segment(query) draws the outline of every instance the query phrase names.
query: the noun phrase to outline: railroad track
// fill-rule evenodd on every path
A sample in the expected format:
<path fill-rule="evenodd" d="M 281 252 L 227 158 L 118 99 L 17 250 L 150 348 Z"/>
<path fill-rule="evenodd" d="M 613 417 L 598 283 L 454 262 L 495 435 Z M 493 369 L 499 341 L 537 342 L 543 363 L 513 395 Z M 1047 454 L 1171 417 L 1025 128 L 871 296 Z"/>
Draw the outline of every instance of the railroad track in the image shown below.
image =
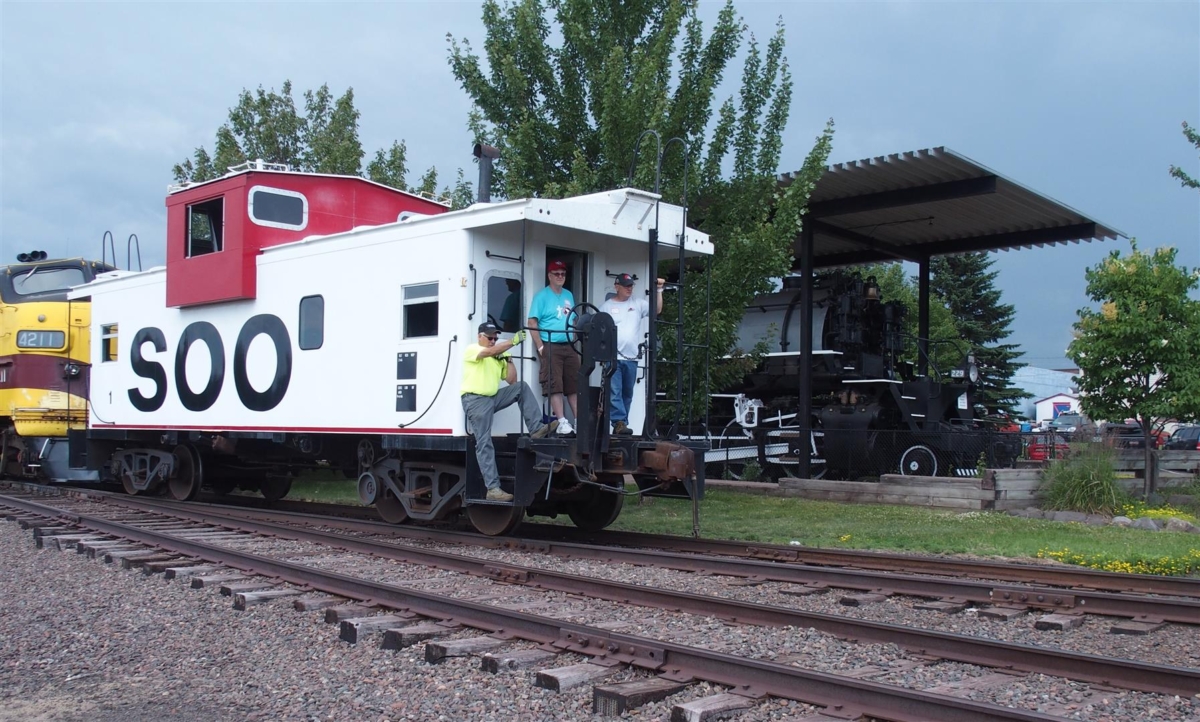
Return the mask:
<path fill-rule="evenodd" d="M 75 529 L 42 528 L 39 535 L 58 544 L 87 544 L 88 535 L 103 534 L 190 556 L 195 560 L 264 575 L 350 599 L 371 600 L 381 606 L 445 623 L 462 625 L 489 633 L 498 633 L 593 657 L 592 667 L 632 666 L 659 672 L 660 684 L 682 684 L 685 677 L 731 686 L 745 698 L 764 694 L 816 704 L 840 716 L 855 712 L 882 719 L 1050 719 L 1054 717 L 873 682 L 857 677 L 808 672 L 789 664 L 722 653 L 652 637 L 620 633 L 602 627 L 512 611 L 337 573 L 230 548 L 226 544 L 303 542 L 317 548 L 468 574 L 541 593 L 583 595 L 593 599 L 678 610 L 674 614 L 702 615 L 741 625 L 812 628 L 865 642 L 892 642 L 924 652 L 911 663 L 930 664 L 929 657 L 990 665 L 1005 672 L 983 674 L 989 684 L 1017 669 L 1153 692 L 1191 696 L 1200 691 L 1200 671 L 1084 655 L 867 622 L 567 575 L 536 568 L 521 567 L 252 519 L 190 505 L 168 509 L 160 502 L 125 497 L 96 501 L 0 497 L 0 503 L 20 511 L 71 524 Z M 237 598 L 242 604 L 283 596 L 277 593 L 242 590 Z M 639 615 L 626 609 L 615 615 L 610 608 L 605 618 L 631 618 Z M 151 569 L 173 562 L 160 558 Z M 136 552 L 124 557 L 137 561 Z"/>
<path fill-rule="evenodd" d="M 520 538 L 492 537 L 471 532 L 413 526 L 398 526 L 364 519 L 312 516 L 267 508 L 212 505 L 201 507 L 226 516 L 290 523 L 319 523 L 329 528 L 415 540 L 541 553 L 571 559 L 588 559 L 742 578 L 753 581 L 796 584 L 815 589 L 834 588 L 868 593 L 861 601 L 896 595 L 908 595 L 932 601 L 931 610 L 960 611 L 968 604 L 997 605 L 983 614 L 1009 618 L 1031 610 L 1120 617 L 1127 619 L 1112 626 L 1115 633 L 1148 634 L 1166 623 L 1200 625 L 1200 580 L 1093 572 L 1089 570 L 1061 569 L 1045 570 L 1034 565 L 946 561 L 953 575 L 925 575 L 828 565 L 779 557 L 774 550 L 790 551 L 790 547 L 750 546 L 719 540 L 702 540 L 624 533 L 578 534 L 574 527 L 539 526 L 532 529 L 533 535 Z M 977 567 L 985 578 L 1044 579 L 1053 584 L 1007 584 L 963 578 L 964 569 Z M 892 555 L 910 566 L 926 568 L 925 560 Z M 1132 588 L 1152 590 L 1134 593 L 1101 590 Z M 175 502 L 153 500 L 166 508 L 180 508 Z M 1050 620 L 1047 624 L 1072 624 L 1072 619 Z M 328 505 L 318 505 L 315 509 L 328 512 Z M 824 555 L 825 550 L 809 550 L 815 555 Z M 653 544 L 660 543 L 669 550 L 662 550 Z"/>
<path fill-rule="evenodd" d="M 558 541 L 614 547 L 628 547 L 713 556 L 728 556 L 767 561 L 804 564 L 815 567 L 841 567 L 863 570 L 996 580 L 1019 584 L 1126 593 L 1162 595 L 1200 599 L 1200 579 L 1119 573 L 1064 566 L 974 560 L 870 551 L 831 549 L 730 540 L 705 539 L 610 530 L 587 532 L 571 526 L 524 523 L 517 530 L 522 540 Z M 207 500 L 214 506 L 268 510 L 377 522 L 378 514 L 372 509 L 348 505 L 313 502 L 283 501 L 272 504 L 253 497 L 223 497 Z M 411 533 L 420 527 L 386 525 L 398 534 Z M 463 538 L 487 538 L 473 532 L 462 532 Z"/>

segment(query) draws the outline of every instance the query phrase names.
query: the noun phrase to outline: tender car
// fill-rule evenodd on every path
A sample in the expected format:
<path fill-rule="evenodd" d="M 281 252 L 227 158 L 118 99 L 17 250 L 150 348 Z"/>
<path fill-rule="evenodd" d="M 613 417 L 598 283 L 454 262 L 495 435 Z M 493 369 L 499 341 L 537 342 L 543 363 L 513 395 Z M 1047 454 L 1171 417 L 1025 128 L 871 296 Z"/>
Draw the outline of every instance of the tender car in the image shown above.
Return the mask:
<path fill-rule="evenodd" d="M 1070 448 L 1065 437 L 1060 434 L 1039 434 L 1030 437 L 1026 450 L 1027 458 L 1034 461 L 1044 461 L 1050 459 L 1061 459 L 1069 455 Z"/>
<path fill-rule="evenodd" d="M 1200 426 L 1194 425 L 1190 426 L 1182 426 L 1176 429 L 1166 441 L 1162 448 L 1170 450 L 1200 450 Z"/>

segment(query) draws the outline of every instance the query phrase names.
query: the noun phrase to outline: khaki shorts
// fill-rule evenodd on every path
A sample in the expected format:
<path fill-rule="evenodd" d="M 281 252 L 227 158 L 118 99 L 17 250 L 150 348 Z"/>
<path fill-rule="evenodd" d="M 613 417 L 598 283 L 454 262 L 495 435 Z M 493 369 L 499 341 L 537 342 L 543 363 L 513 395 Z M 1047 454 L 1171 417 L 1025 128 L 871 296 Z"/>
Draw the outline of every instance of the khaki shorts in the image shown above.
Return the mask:
<path fill-rule="evenodd" d="M 545 343 L 540 356 L 539 375 L 543 395 L 560 394 L 572 395 L 578 392 L 578 375 L 581 364 L 581 359 L 569 343 Z"/>

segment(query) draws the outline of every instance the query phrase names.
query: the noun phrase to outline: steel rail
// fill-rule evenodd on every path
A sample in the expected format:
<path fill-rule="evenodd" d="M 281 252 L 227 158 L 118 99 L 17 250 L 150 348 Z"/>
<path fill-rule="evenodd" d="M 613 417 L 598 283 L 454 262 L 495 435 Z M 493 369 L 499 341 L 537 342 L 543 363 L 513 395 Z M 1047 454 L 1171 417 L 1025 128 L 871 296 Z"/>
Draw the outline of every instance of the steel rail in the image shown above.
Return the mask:
<path fill-rule="evenodd" d="M 102 532 L 274 578 L 292 584 L 484 630 L 496 635 L 540 643 L 554 648 L 649 669 L 679 680 L 698 679 L 735 688 L 737 692 L 753 697 L 766 694 L 897 722 L 947 721 L 986 722 L 1009 720 L 1047 722 L 1063 718 L 832 674 L 804 670 L 794 666 L 755 660 L 611 631 L 376 582 L 185 539 L 87 515 L 76 514 L 26 500 L 0 495 L 0 503 L 29 512 L 64 520 Z"/>
<path fill-rule="evenodd" d="M 828 634 L 873 643 L 892 643 L 922 654 L 978 665 L 1033 672 L 1129 689 L 1191 697 L 1200 692 L 1200 670 L 1051 649 L 818 613 L 744 602 L 575 575 L 356 538 L 310 529 L 241 519 L 184 505 L 170 509 L 132 497 L 112 497 L 106 500 L 121 508 L 142 510 L 276 537 L 327 545 L 366 554 L 555 591 L 718 618 L 739 623 L 766 626 L 809 627 Z M 45 513 L 52 511 L 72 521 L 80 515 L 25 501 Z M 0 502 L 11 503 L 19 500 L 0 496 Z M 117 524 L 119 528 L 140 531 L 135 527 Z"/>
<path fill-rule="evenodd" d="M 789 546 L 732 540 L 694 539 L 686 537 L 607 530 L 599 532 L 588 532 L 571 527 L 525 523 L 519 529 L 523 535 L 533 539 L 560 539 L 606 545 L 646 547 L 691 553 L 724 555 L 826 566 L 835 566 L 949 576 L 966 576 L 1065 587 L 1200 598 L 1200 579 L 1110 572 L 1089 569 L 1042 566 L 1013 562 L 971 561 L 927 556 L 856 550 L 829 549 L 801 546 Z"/>
<path fill-rule="evenodd" d="M 388 524 L 384 522 L 337 519 L 320 519 L 322 525 L 350 530 L 424 540 L 540 553 L 573 558 L 616 562 L 797 584 L 821 584 L 840 588 L 888 592 L 928 598 L 954 598 L 972 602 L 1025 606 L 1054 610 L 1073 610 L 1090 614 L 1159 620 L 1200 626 L 1200 600 L 1125 595 L 1088 590 L 1006 585 L 948 577 L 913 576 L 895 573 L 773 562 L 756 559 L 732 560 L 728 557 L 584 544 L 551 540 L 534 540 L 493 537 L 472 533 Z M 232 517 L 261 519 L 294 524 L 298 515 L 317 522 L 315 517 L 266 509 L 216 505 L 220 513 Z M 180 503 L 163 500 L 145 500 L 169 509 L 180 508 Z"/>
<path fill-rule="evenodd" d="M 848 567 L 884 571 L 994 579 L 1018 583 L 1119 592 L 1200 598 L 1200 579 L 1111 572 L 1081 568 L 1042 566 L 1016 562 L 974 561 L 922 555 L 771 544 L 733 540 L 706 539 L 610 530 L 590 532 L 567 526 L 525 523 L 518 529 L 522 536 L 531 539 L 649 548 L 684 553 L 731 556 L 821 566 Z M 274 504 L 274 509 L 372 521 L 378 517 L 369 508 L 316 502 L 285 502 Z M 212 500 L 214 506 L 254 508 L 265 512 L 263 500 L 247 499 L 248 503 Z"/>

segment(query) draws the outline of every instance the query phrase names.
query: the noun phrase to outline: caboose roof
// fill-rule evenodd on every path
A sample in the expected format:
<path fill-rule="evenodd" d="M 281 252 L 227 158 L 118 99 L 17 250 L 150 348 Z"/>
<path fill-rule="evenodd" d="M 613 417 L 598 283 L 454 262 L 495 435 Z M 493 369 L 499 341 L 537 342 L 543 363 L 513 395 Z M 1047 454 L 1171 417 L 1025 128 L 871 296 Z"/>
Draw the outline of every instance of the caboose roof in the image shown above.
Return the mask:
<path fill-rule="evenodd" d="M 497 203 L 476 204 L 462 210 L 430 216 L 415 215 L 399 223 L 355 228 L 349 232 L 310 238 L 262 250 L 264 254 L 287 253 L 291 249 L 322 243 L 344 243 L 348 237 L 386 229 L 404 228 L 413 230 L 415 236 L 526 222 L 554 226 L 568 230 L 635 241 L 648 242 L 648 230 L 658 224 L 660 245 L 678 247 L 684 218 L 683 209 L 679 206 L 659 202 L 660 195 L 632 188 L 614 190 L 564 199 L 522 199 Z M 712 255 L 713 247 L 708 234 L 689 228 L 686 233 L 685 248 L 689 255 Z"/>
<path fill-rule="evenodd" d="M 445 206 L 449 205 L 448 201 L 428 195 L 416 194 L 379 183 L 360 176 L 296 171 L 285 166 L 273 164 L 257 164 L 249 162 L 219 177 L 203 181 L 168 185 L 168 197 L 184 192 L 200 188 L 233 178 L 252 173 L 263 176 L 290 176 L 308 179 L 328 179 L 340 182 L 349 181 L 376 187 L 390 192 L 404 195 Z"/>

